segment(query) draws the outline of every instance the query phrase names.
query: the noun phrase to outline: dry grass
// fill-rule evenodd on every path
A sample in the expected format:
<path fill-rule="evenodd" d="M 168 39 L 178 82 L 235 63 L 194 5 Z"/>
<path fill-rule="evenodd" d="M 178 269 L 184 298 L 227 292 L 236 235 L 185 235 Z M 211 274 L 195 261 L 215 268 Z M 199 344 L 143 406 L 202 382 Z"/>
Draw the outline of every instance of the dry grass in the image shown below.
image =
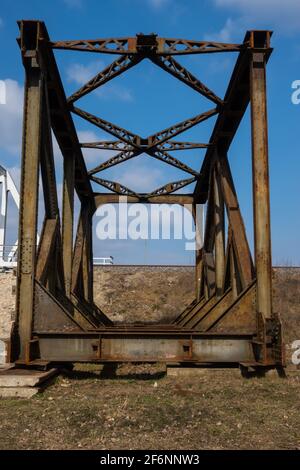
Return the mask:
<path fill-rule="evenodd" d="M 193 268 L 177 267 L 124 267 L 120 266 L 106 267 L 102 266 L 94 269 L 94 291 L 95 301 L 113 321 L 118 322 L 134 323 L 139 322 L 146 323 L 167 322 L 175 318 L 193 299 L 195 295 L 195 276 Z"/>
<path fill-rule="evenodd" d="M 300 449 L 300 426 L 299 417 L 300 395 L 300 375 L 295 375 L 285 379 L 274 377 L 244 379 L 234 370 L 207 372 L 203 375 L 183 378 L 160 378 L 159 369 L 150 368 L 147 381 L 139 368 L 127 369 L 121 368 L 117 379 L 101 380 L 99 371 L 75 371 L 69 376 L 61 377 L 45 392 L 29 401 L 5 399 L 0 402 L 1 449 L 246 449 Z"/>

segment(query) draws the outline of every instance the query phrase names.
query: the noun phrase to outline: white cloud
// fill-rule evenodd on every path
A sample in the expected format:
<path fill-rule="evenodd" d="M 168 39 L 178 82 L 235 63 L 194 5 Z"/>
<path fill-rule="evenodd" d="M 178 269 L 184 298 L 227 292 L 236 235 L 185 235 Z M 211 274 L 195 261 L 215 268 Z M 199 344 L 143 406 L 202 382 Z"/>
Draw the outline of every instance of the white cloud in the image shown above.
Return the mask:
<path fill-rule="evenodd" d="M 77 63 L 72 64 L 67 68 L 66 73 L 67 79 L 69 82 L 73 82 L 81 86 L 83 85 L 103 69 L 105 65 L 103 61 L 98 60 L 88 63 L 90 64 L 85 65 Z"/>
<path fill-rule="evenodd" d="M 240 35 L 241 29 L 272 28 L 276 31 L 287 34 L 291 34 L 300 31 L 300 4 L 299 0 L 275 0 L 211 0 L 217 7 L 226 9 L 234 14 L 241 15 L 227 20 L 223 28 L 212 36 L 221 38 L 225 36 L 228 40 L 232 40 L 232 37 Z"/>
<path fill-rule="evenodd" d="M 206 34 L 204 37 L 205 40 L 209 41 L 230 42 L 234 33 L 237 32 L 237 28 L 236 21 L 235 21 L 230 18 L 228 18 L 224 26 L 220 31 L 210 34 Z"/>
<path fill-rule="evenodd" d="M 0 148 L 1 148 L 16 156 L 20 155 L 21 149 L 22 120 L 23 112 L 23 88 L 17 81 L 9 79 L 4 80 L 6 91 L 6 104 L 0 104 Z"/>
<path fill-rule="evenodd" d="M 134 101 L 134 98 L 132 92 L 128 89 L 120 85 L 109 83 L 103 88 L 98 88 L 95 92 L 100 98 L 108 100 L 113 99 L 125 102 L 130 102 Z"/>
<path fill-rule="evenodd" d="M 159 187 L 163 184 L 163 173 L 158 169 L 151 169 L 150 171 L 148 166 L 142 164 L 136 165 L 133 161 L 140 157 L 137 157 L 131 160 L 132 165 L 122 173 L 119 173 L 120 176 L 117 178 L 119 182 L 131 189 L 138 192 L 150 192 Z"/>
<path fill-rule="evenodd" d="M 69 82 L 73 82 L 81 86 L 87 82 L 105 67 L 104 61 L 98 60 L 85 65 L 77 63 L 72 64 L 67 68 L 66 73 L 66 77 Z M 117 100 L 127 102 L 133 102 L 133 96 L 131 91 L 125 87 L 119 84 L 112 83 L 108 83 L 103 87 L 97 88 L 94 92 L 98 97 L 102 99 L 113 100 Z"/>

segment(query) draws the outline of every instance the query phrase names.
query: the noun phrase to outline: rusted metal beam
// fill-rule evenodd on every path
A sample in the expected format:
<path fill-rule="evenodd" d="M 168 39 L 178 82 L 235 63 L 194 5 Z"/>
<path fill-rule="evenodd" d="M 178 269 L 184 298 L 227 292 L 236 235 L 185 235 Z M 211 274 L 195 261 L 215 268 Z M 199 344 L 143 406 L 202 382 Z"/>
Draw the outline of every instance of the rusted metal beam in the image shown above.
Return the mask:
<path fill-rule="evenodd" d="M 72 154 L 65 155 L 64 161 L 63 178 L 63 200 L 62 223 L 62 242 L 63 260 L 66 296 L 71 297 L 72 268 L 73 246 L 74 209 L 74 197 L 75 175 L 75 160 Z"/>
<path fill-rule="evenodd" d="M 82 270 L 83 292 L 83 297 L 86 302 L 91 305 L 93 304 L 93 265 L 92 242 L 92 217 L 93 213 L 91 205 L 91 201 L 87 201 L 87 203 L 83 206 L 82 210 L 84 215 L 84 223 L 85 227 L 83 244 L 82 259 Z"/>
<path fill-rule="evenodd" d="M 214 167 L 213 173 L 214 195 L 214 214 L 215 236 L 215 272 L 216 294 L 219 298 L 223 293 L 223 287 L 225 268 L 225 230 L 224 207 L 224 202 L 221 187 L 220 177 L 218 173 Z"/>
<path fill-rule="evenodd" d="M 73 112 L 78 115 L 109 133 L 117 137 L 122 141 L 131 146 L 135 150 L 126 150 L 113 157 L 94 168 L 88 173 L 91 175 L 108 168 L 124 162 L 139 155 L 144 152 L 154 157 L 154 153 L 158 155 L 156 158 L 163 160 L 168 163 L 181 169 L 186 168 L 185 170 L 192 174 L 199 174 L 193 170 L 169 155 L 165 153 L 158 153 L 157 149 L 171 138 L 189 129 L 213 116 L 218 113 L 217 108 L 205 112 L 163 130 L 144 139 L 136 134 L 134 134 L 127 130 L 84 111 L 78 108 L 72 107 Z"/>
<path fill-rule="evenodd" d="M 145 204 L 149 203 L 154 204 L 168 204 L 191 205 L 193 202 L 193 195 L 189 194 L 169 194 L 157 196 L 152 196 L 149 200 L 146 193 L 142 193 L 137 196 L 126 196 L 126 201 L 128 204 L 133 203 L 137 203 L 141 202 Z M 114 204 L 120 202 L 120 196 L 116 194 L 108 193 L 94 193 L 95 203 L 96 207 L 105 204 Z M 124 202 L 123 198 L 121 202 Z"/>
<path fill-rule="evenodd" d="M 134 151 L 135 149 L 130 145 L 126 144 L 119 140 L 114 141 L 109 141 L 87 142 L 79 144 L 83 148 L 92 148 L 100 150 L 105 150 L 120 151 L 129 150 Z M 190 142 L 180 142 L 171 140 L 157 146 L 157 149 L 162 152 L 171 151 L 188 150 L 193 149 L 204 148 L 202 149 L 208 148 L 209 144 L 204 143 Z"/>
<path fill-rule="evenodd" d="M 201 148 L 208 148 L 209 144 L 203 143 L 185 142 L 181 142 L 170 140 L 161 145 L 158 145 L 158 148 L 162 151 L 168 151 L 187 150 Z"/>
<path fill-rule="evenodd" d="M 144 54 L 154 52 L 158 55 L 174 55 L 197 54 L 223 52 L 239 52 L 244 46 L 244 44 L 223 43 L 211 41 L 202 41 L 183 39 L 161 38 L 154 34 L 149 35 L 139 34 L 134 37 L 112 38 L 89 40 L 73 40 L 55 41 L 51 42 L 52 48 L 57 49 L 82 51 L 113 54 L 121 54 L 125 55 L 132 54 L 140 54 L 144 51 Z"/>
<path fill-rule="evenodd" d="M 106 67 L 103 71 L 99 73 L 90 80 L 78 90 L 74 93 L 68 98 L 68 103 L 73 103 L 87 94 L 128 70 L 139 63 L 142 59 L 142 57 L 133 57 L 126 55 L 122 56 Z"/>
<path fill-rule="evenodd" d="M 249 334 L 231 335 L 207 333 L 202 333 L 194 331 L 159 331 L 149 332 L 132 329 L 118 332 L 107 329 L 98 334 L 83 332 L 64 334 L 59 334 L 43 332 L 37 332 L 36 336 L 39 340 L 41 359 L 48 359 L 54 362 L 62 362 L 66 361 L 75 362 L 183 362 L 206 364 L 218 363 L 222 364 L 246 362 L 255 362 L 254 352 L 250 342 L 254 335 Z M 137 348 L 137 335 L 142 346 Z"/>
<path fill-rule="evenodd" d="M 147 194 L 146 197 L 150 199 L 154 196 L 170 194 L 186 186 L 191 184 L 196 181 L 196 177 L 191 178 L 172 182 L 167 184 L 157 189 L 152 192 Z"/>
<path fill-rule="evenodd" d="M 152 150 L 148 151 L 145 151 L 149 156 L 159 160 L 185 172 L 193 175 L 196 177 L 200 176 L 198 172 L 169 154 L 166 151 L 162 152 L 158 150 L 150 151 Z"/>
<path fill-rule="evenodd" d="M 148 154 L 152 158 L 158 159 L 163 162 L 195 176 L 198 176 L 198 172 L 182 162 L 177 159 L 166 152 L 162 152 L 158 150 L 149 150 L 146 148 L 138 151 L 134 150 L 125 151 L 121 152 L 115 156 L 107 160 L 96 167 L 89 171 L 89 175 L 93 175 L 111 167 L 119 164 L 129 160 L 138 156 L 144 153 Z"/>
<path fill-rule="evenodd" d="M 272 275 L 271 252 L 270 211 L 269 179 L 268 160 L 267 106 L 266 101 L 266 74 L 265 70 L 266 58 L 266 51 L 254 52 L 252 54 L 250 71 L 251 95 L 251 112 L 252 146 L 253 182 L 254 218 L 255 260 L 257 284 L 257 310 L 265 319 L 272 318 Z"/>
<path fill-rule="evenodd" d="M 80 279 L 82 271 L 82 265 L 83 249 L 85 234 L 84 212 L 82 206 L 81 207 L 77 226 L 76 237 L 74 247 L 72 262 L 72 276 L 71 289 L 72 293 L 75 293 L 83 297 L 83 293 L 81 290 L 82 286 L 80 284 Z"/>
<path fill-rule="evenodd" d="M 151 55 L 151 61 L 158 66 L 199 93 L 203 96 L 212 101 L 219 106 L 223 105 L 223 100 L 220 98 L 213 92 L 203 83 L 184 67 L 180 64 L 171 56 L 166 56 L 158 57 L 155 55 Z"/>
<path fill-rule="evenodd" d="M 209 142 L 211 145 L 207 150 L 200 172 L 201 175 L 196 185 L 194 193 L 195 197 L 195 202 L 201 203 L 206 201 L 208 193 L 210 166 L 213 159 L 214 149 L 217 148 L 218 152 L 226 154 L 230 146 L 249 103 L 250 97 L 250 68 L 251 48 L 254 44 L 253 35 L 254 32 L 248 31 L 245 36 L 243 44 L 238 57 L 224 98 L 224 105 L 220 111 L 217 119 Z M 258 34 L 264 38 L 258 45 L 264 44 L 267 61 L 272 51 L 270 47 L 270 37 L 273 32 L 267 31 L 260 31 Z M 205 199 L 200 198 L 200 193 L 206 195 Z"/>
<path fill-rule="evenodd" d="M 56 218 L 59 214 L 56 179 L 51 131 L 51 120 L 49 110 L 48 88 L 44 83 L 43 100 L 43 108 L 41 136 L 42 140 L 40 163 L 42 182 L 45 207 L 45 217 L 50 219 Z"/>
<path fill-rule="evenodd" d="M 124 143 L 123 141 L 119 140 L 116 140 L 112 141 L 106 141 L 90 142 L 80 143 L 81 148 L 92 148 L 100 150 L 107 150 L 118 151 L 129 150 L 133 150 L 133 146 Z"/>
<path fill-rule="evenodd" d="M 59 221 L 57 217 L 53 219 L 45 219 L 39 246 L 38 252 L 36 272 L 36 277 L 39 282 L 44 285 L 46 284 L 49 267 L 49 265 L 55 258 L 55 247 L 57 235 L 59 228 Z M 55 274 L 56 274 L 55 266 L 51 265 L 53 269 Z"/>
<path fill-rule="evenodd" d="M 228 219 L 232 232 L 232 237 L 233 243 L 236 249 L 235 251 L 237 256 L 238 272 L 241 280 L 242 288 L 244 288 L 251 283 L 254 277 L 254 271 L 251 253 L 247 239 L 246 232 L 237 197 L 227 157 L 227 155 L 220 156 L 216 162 L 216 169 L 220 177 L 221 186 Z"/>
<path fill-rule="evenodd" d="M 141 150 L 127 150 L 121 152 L 95 167 L 89 171 L 89 175 L 93 175 L 111 167 L 112 167 L 136 157 L 143 153 L 143 151 Z"/>
<path fill-rule="evenodd" d="M 81 117 L 87 121 L 102 129 L 106 132 L 116 137 L 126 143 L 135 147 L 139 148 L 140 140 L 139 136 L 131 132 L 112 123 L 85 111 L 77 107 L 71 107 L 71 111 L 75 114 Z"/>
<path fill-rule="evenodd" d="M 17 284 L 17 301 L 16 306 L 20 353 L 19 358 L 25 360 L 29 343 L 32 338 L 32 325 L 34 305 L 34 279 L 36 268 L 37 219 L 38 205 L 39 164 L 41 147 L 42 113 L 43 95 L 44 87 L 42 71 L 38 63 L 36 46 L 38 31 L 36 25 L 29 27 L 25 24 L 22 28 L 23 61 L 25 68 L 26 75 L 24 105 L 24 118 L 22 160 L 22 174 L 20 196 L 20 210 L 18 263 Z"/>
<path fill-rule="evenodd" d="M 63 156 L 71 152 L 74 156 L 75 160 L 75 187 L 79 198 L 88 196 L 92 197 L 92 190 L 87 173 L 85 164 L 72 118 L 68 110 L 67 102 L 60 76 L 52 49 L 50 44 L 49 37 L 45 24 L 41 21 L 35 21 L 23 20 L 18 22 L 20 30 L 20 37 L 18 40 L 23 56 L 29 55 L 27 44 L 30 40 L 31 31 L 36 30 L 36 37 L 34 38 L 33 51 L 37 51 L 37 57 L 43 69 L 48 90 L 51 124 L 58 144 Z"/>
<path fill-rule="evenodd" d="M 104 187 L 117 194 L 122 195 L 139 197 L 139 195 L 125 186 L 117 182 L 111 181 L 106 180 L 98 177 L 90 176 L 91 180 Z"/>
<path fill-rule="evenodd" d="M 196 125 L 214 116 L 219 112 L 217 107 L 186 120 L 169 127 L 148 137 L 147 142 L 148 140 L 148 148 L 155 146 L 160 145 L 172 138 L 190 129 Z"/>
<path fill-rule="evenodd" d="M 146 147 L 139 150 L 131 150 L 123 151 L 107 160 L 89 171 L 89 175 L 93 175 L 111 167 L 112 167 L 136 157 L 144 153 L 145 153 L 151 157 L 159 160 L 163 162 L 179 169 L 183 171 L 191 174 L 197 177 L 200 176 L 198 172 L 179 160 L 169 154 L 165 151 L 161 151 L 154 147 L 154 150 L 149 149 Z"/>

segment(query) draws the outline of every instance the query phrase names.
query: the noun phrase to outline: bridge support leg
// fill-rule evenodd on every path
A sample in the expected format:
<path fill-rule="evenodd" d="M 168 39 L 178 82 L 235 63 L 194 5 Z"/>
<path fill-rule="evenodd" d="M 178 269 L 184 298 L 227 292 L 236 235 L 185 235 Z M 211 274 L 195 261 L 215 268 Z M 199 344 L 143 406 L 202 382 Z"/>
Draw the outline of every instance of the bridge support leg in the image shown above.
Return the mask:
<path fill-rule="evenodd" d="M 250 71 L 251 114 L 252 138 L 253 191 L 254 211 L 255 258 L 257 282 L 257 311 L 265 319 L 272 318 L 272 288 L 271 255 L 270 215 L 269 177 L 268 164 L 268 145 L 267 122 L 266 91 L 265 53 L 261 52 L 254 52 L 252 56 Z"/>
<path fill-rule="evenodd" d="M 39 166 L 41 143 L 42 102 L 43 88 L 43 79 L 40 67 L 38 66 L 36 46 L 36 31 L 28 31 L 26 44 L 30 51 L 24 59 L 24 63 L 26 71 L 26 77 L 24 111 L 24 122 L 22 168 L 21 195 L 19 234 L 19 250 L 17 306 L 17 317 L 20 351 L 19 358 L 23 360 L 27 359 L 29 343 L 31 339 L 34 304 L 34 290 L 36 259 L 37 227 L 38 199 Z M 28 39 L 32 39 L 32 48 Z"/>
<path fill-rule="evenodd" d="M 220 181 L 218 172 L 214 168 L 213 173 L 214 195 L 214 213 L 215 235 L 215 262 L 216 296 L 219 297 L 222 295 L 223 291 L 224 278 L 225 264 L 225 240 L 224 235 L 225 231 L 224 218 L 224 203 L 220 185 Z"/>
<path fill-rule="evenodd" d="M 73 154 L 69 154 L 64 156 L 64 171 L 63 194 L 63 209 L 62 232 L 63 254 L 63 259 L 66 295 L 70 298 L 71 290 L 72 266 L 73 248 L 73 237 L 74 215 L 74 186 L 75 158 Z"/>

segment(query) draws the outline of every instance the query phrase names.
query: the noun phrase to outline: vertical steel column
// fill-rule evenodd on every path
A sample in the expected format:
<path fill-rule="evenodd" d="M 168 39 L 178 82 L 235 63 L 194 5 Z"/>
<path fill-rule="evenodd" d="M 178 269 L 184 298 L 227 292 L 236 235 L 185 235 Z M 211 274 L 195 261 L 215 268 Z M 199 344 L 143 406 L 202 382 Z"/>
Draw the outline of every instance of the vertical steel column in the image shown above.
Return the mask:
<path fill-rule="evenodd" d="M 204 232 L 203 225 L 204 227 L 203 218 L 204 214 L 203 205 L 193 203 L 191 207 L 191 214 L 192 214 L 195 226 L 195 283 L 196 281 L 195 289 L 195 293 L 197 300 L 200 300 L 201 294 L 202 277 L 203 255 L 203 230 Z"/>
<path fill-rule="evenodd" d="M 18 268 L 17 316 L 17 320 L 20 344 L 20 352 L 19 359 L 26 359 L 29 343 L 32 333 L 32 324 L 34 304 L 34 290 L 36 259 L 37 227 L 38 202 L 39 165 L 41 145 L 42 100 L 43 88 L 43 81 L 42 72 L 38 64 L 36 46 L 38 31 L 36 31 L 22 31 L 23 46 L 27 45 L 30 50 L 23 51 L 24 63 L 26 71 L 26 76 L 24 110 L 22 165 L 20 208 Z M 26 32 L 29 34 L 26 40 Z M 32 40 L 33 45 L 29 44 Z"/>
<path fill-rule="evenodd" d="M 93 261 L 92 238 L 92 221 L 93 211 L 89 200 L 85 200 L 87 201 L 82 202 L 82 207 L 81 212 L 84 228 L 82 244 L 82 261 L 81 263 L 83 287 L 83 296 L 86 301 L 93 304 Z"/>
<path fill-rule="evenodd" d="M 223 196 L 221 192 L 220 181 L 219 175 L 215 168 L 213 172 L 214 196 L 214 213 L 215 235 L 215 271 L 216 293 L 217 297 L 221 296 L 223 292 L 224 277 L 225 269 L 225 242 L 224 233 L 225 229 L 224 222 L 224 205 Z"/>
<path fill-rule="evenodd" d="M 74 206 L 74 197 L 75 163 L 75 157 L 71 154 L 64 155 L 64 171 L 63 194 L 63 204 L 62 227 L 63 260 L 66 294 L 69 298 L 71 291 L 72 269 L 73 245 Z"/>
<path fill-rule="evenodd" d="M 234 246 L 236 250 L 237 274 L 239 278 L 242 290 L 253 281 L 253 266 L 250 249 L 248 243 L 246 232 L 242 216 L 240 210 L 237 196 L 228 160 L 226 154 L 221 154 L 216 166 L 219 174 L 223 197 L 227 214 L 228 222 L 232 231 L 232 246 Z"/>
<path fill-rule="evenodd" d="M 201 250 L 196 250 L 195 268 L 196 286 L 196 295 L 197 301 L 199 301 L 201 296 L 202 275 L 203 259 L 203 248 L 199 249 Z"/>
<path fill-rule="evenodd" d="M 268 144 L 267 121 L 266 92 L 266 73 L 265 69 L 266 53 L 253 51 L 250 67 L 251 120 L 252 132 L 252 149 L 253 183 L 254 219 L 255 249 L 255 254 L 257 285 L 257 311 L 266 319 L 272 317 L 272 289 L 270 216 L 269 176 L 268 165 Z"/>

